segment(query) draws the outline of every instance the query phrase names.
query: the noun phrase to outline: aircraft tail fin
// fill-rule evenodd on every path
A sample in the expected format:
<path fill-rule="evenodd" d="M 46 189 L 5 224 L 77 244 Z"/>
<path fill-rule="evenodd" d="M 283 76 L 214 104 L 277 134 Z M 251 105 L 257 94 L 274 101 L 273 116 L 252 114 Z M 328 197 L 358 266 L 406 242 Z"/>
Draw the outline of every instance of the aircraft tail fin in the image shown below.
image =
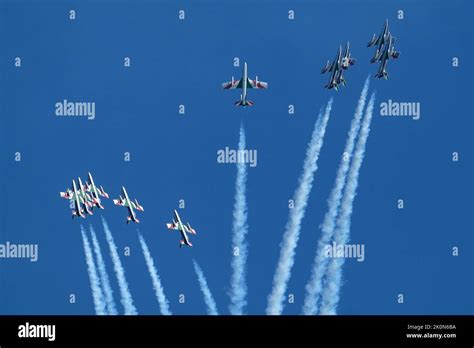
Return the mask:
<path fill-rule="evenodd" d="M 337 91 L 338 91 L 338 84 L 336 83 L 329 83 L 324 87 L 327 89 L 333 89 Z"/>
<path fill-rule="evenodd" d="M 378 78 L 383 78 L 387 80 L 388 80 L 389 75 L 388 75 L 387 71 L 383 70 L 383 71 L 376 74 L 375 77 Z"/>
<path fill-rule="evenodd" d="M 234 103 L 235 106 L 253 106 L 254 104 L 254 102 L 249 100 L 244 101 L 240 100 Z"/>
<path fill-rule="evenodd" d="M 253 106 L 254 104 L 254 102 L 243 98 L 243 97 L 242 93 L 240 96 L 240 100 L 239 100 L 235 102 L 234 103 L 235 106 Z"/>

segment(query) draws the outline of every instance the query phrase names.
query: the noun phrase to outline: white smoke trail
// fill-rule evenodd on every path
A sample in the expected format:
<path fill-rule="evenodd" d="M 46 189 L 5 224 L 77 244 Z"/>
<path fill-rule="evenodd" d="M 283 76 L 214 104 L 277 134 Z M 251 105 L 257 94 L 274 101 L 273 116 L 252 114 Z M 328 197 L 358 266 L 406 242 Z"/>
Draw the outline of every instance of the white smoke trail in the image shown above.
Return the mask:
<path fill-rule="evenodd" d="M 313 315 L 317 313 L 321 294 L 323 277 L 326 271 L 328 260 L 324 253 L 326 247 L 333 237 L 336 219 L 341 201 L 344 185 L 346 181 L 346 177 L 350 166 L 350 162 L 354 149 L 356 137 L 359 132 L 369 86 L 370 75 L 366 80 L 358 102 L 352 122 L 348 134 L 344 150 L 337 173 L 336 179 L 328 200 L 328 210 L 321 226 L 321 236 L 317 246 L 315 258 L 312 265 L 310 278 L 306 286 L 306 294 L 303 307 L 303 314 L 308 315 Z"/>
<path fill-rule="evenodd" d="M 333 99 L 331 98 L 326 107 L 324 114 L 320 113 L 312 134 L 311 140 L 307 149 L 302 173 L 300 177 L 298 186 L 294 196 L 294 208 L 290 210 L 289 218 L 281 244 L 280 255 L 276 271 L 274 277 L 272 290 L 268 298 L 268 302 L 266 312 L 270 315 L 277 315 L 281 314 L 283 307 L 284 297 L 291 274 L 291 270 L 294 263 L 295 251 L 298 241 L 301 227 L 301 223 L 304 216 L 315 173 L 318 167 L 317 163 L 321 149 L 323 145 L 326 128 L 332 107 Z"/>
<path fill-rule="evenodd" d="M 245 298 L 247 293 L 246 276 L 246 264 L 248 252 L 245 237 L 248 231 L 247 218 L 246 188 L 247 172 L 247 164 L 242 162 L 237 162 L 237 173 L 235 198 L 233 216 L 232 257 L 231 265 L 232 271 L 230 286 L 230 302 L 229 310 L 232 315 L 243 315 L 243 309 L 247 303 Z M 245 132 L 242 124 L 240 130 L 238 149 L 245 150 L 246 143 Z"/>
<path fill-rule="evenodd" d="M 92 225 L 90 225 L 90 230 L 92 238 L 92 243 L 96 257 L 97 262 L 97 266 L 103 291 L 105 298 L 107 309 L 107 314 L 112 315 L 117 315 L 117 311 L 115 302 L 113 297 L 113 293 L 108 274 L 106 268 L 101 249 L 94 229 Z"/>
<path fill-rule="evenodd" d="M 194 268 L 197 275 L 201 290 L 204 296 L 204 298 L 207 308 L 207 313 L 210 315 L 218 315 L 217 307 L 214 299 L 208 285 L 205 277 L 202 270 L 199 265 L 195 260 L 193 260 Z"/>
<path fill-rule="evenodd" d="M 80 227 L 82 236 L 84 249 L 90 282 L 95 310 L 97 315 L 106 315 L 106 306 L 103 293 L 100 284 L 100 279 L 98 275 L 93 256 L 90 244 L 85 231 L 82 225 Z"/>
<path fill-rule="evenodd" d="M 125 271 L 120 260 L 116 245 L 113 238 L 112 234 L 105 219 L 101 217 L 104 230 L 109 247 L 110 251 L 110 255 L 113 263 L 114 269 L 118 282 L 121 295 L 121 302 L 124 307 L 124 315 L 138 315 L 137 311 L 133 303 L 133 299 L 131 294 L 129 290 L 128 284 L 125 275 Z"/>
<path fill-rule="evenodd" d="M 358 141 L 357 143 L 343 196 L 335 233 L 334 238 L 336 245 L 344 245 L 348 243 L 350 235 L 351 217 L 353 209 L 353 205 L 357 189 L 360 170 L 364 157 L 367 139 L 369 135 L 375 99 L 375 92 L 373 92 L 369 101 L 361 128 Z M 326 277 L 326 283 L 323 291 L 321 305 L 320 314 L 335 314 L 339 300 L 342 281 L 342 267 L 344 263 L 344 257 L 338 258 L 333 256 L 329 262 Z"/>
<path fill-rule="evenodd" d="M 168 301 L 164 293 L 164 290 L 162 286 L 161 281 L 156 268 L 154 264 L 154 260 L 153 259 L 146 243 L 143 237 L 139 231 L 138 235 L 147 267 L 152 281 L 153 287 L 155 291 L 155 295 L 159 304 L 161 313 L 163 315 L 171 315 Z"/>

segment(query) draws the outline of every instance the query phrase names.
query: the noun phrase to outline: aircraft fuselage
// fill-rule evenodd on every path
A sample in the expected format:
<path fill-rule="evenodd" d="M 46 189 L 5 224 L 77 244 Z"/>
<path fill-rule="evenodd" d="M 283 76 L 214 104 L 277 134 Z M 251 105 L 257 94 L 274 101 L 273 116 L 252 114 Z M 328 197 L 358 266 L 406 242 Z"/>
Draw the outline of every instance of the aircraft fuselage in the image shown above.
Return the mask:
<path fill-rule="evenodd" d="M 131 218 L 133 222 L 137 222 L 136 216 L 131 202 L 125 188 L 123 186 L 122 189 L 125 201 L 130 214 L 130 218 Z"/>
<path fill-rule="evenodd" d="M 76 184 L 74 180 L 72 181 L 74 193 L 74 203 L 76 215 L 79 216 L 83 217 L 83 215 L 81 209 L 81 205 L 80 198 L 78 193 Z"/>
<path fill-rule="evenodd" d="M 245 62 L 244 64 L 242 82 L 242 102 L 244 102 L 245 103 L 247 95 L 247 86 L 248 78 L 247 67 L 247 63 Z"/>
<path fill-rule="evenodd" d="M 185 226 L 183 224 L 177 211 L 175 209 L 174 211 L 175 215 L 177 223 L 178 223 L 178 229 L 180 232 L 183 239 L 181 240 L 183 241 L 185 245 L 192 246 L 192 245 L 189 240 L 187 235 L 186 232 Z"/>

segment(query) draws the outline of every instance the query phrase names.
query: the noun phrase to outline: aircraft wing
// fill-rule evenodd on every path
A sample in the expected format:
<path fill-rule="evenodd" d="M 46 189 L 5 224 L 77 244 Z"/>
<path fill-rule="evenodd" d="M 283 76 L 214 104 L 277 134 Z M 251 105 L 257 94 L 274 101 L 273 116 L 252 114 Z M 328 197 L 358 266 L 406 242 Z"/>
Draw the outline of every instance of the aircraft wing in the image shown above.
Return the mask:
<path fill-rule="evenodd" d="M 370 46 L 385 44 L 385 41 L 383 36 L 379 36 L 373 35 L 372 39 L 371 39 L 367 45 L 367 47 L 372 47 Z"/>
<path fill-rule="evenodd" d="M 126 200 L 124 199 L 114 199 L 113 201 L 115 205 L 119 205 L 124 207 L 128 207 L 129 206 Z"/>
<path fill-rule="evenodd" d="M 323 74 L 327 72 L 331 72 L 335 69 L 336 63 L 335 65 L 336 61 L 335 59 L 333 62 L 334 63 L 329 64 L 329 60 L 326 65 L 321 71 L 322 75 Z"/>
<path fill-rule="evenodd" d="M 266 82 L 260 81 L 256 79 L 254 80 L 248 79 L 247 83 L 247 87 L 249 88 L 266 89 L 268 88 L 268 83 Z"/>
<path fill-rule="evenodd" d="M 168 223 L 166 224 L 168 229 L 178 230 L 179 229 L 178 224 L 174 223 Z"/>
<path fill-rule="evenodd" d="M 68 191 L 64 192 L 60 192 L 60 196 L 63 198 L 71 200 L 75 200 L 77 197 L 83 203 L 87 201 L 91 201 L 92 200 L 90 196 L 87 194 L 83 195 L 83 194 L 79 192 L 77 195 L 72 191 Z"/>
<path fill-rule="evenodd" d="M 387 55 L 382 52 L 380 52 L 378 56 L 375 59 L 375 61 L 384 62 L 382 61 L 389 59 L 385 56 Z"/>
<path fill-rule="evenodd" d="M 60 192 L 60 197 L 71 200 L 75 199 L 75 195 L 74 192 L 70 191 L 65 191 L 67 192 Z"/>
<path fill-rule="evenodd" d="M 233 81 L 223 83 L 222 86 L 223 89 L 231 89 L 242 88 L 242 79 L 238 79 L 240 80 L 231 80 Z"/>

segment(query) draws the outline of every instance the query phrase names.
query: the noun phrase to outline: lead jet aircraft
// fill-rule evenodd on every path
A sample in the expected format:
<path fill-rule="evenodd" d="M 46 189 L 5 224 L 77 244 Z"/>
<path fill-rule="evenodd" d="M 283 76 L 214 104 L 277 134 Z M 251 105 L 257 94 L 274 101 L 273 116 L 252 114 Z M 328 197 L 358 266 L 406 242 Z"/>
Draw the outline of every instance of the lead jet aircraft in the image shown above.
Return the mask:
<path fill-rule="evenodd" d="M 395 51 L 393 44 L 395 40 L 390 33 L 388 35 L 387 42 L 384 49 L 379 55 L 378 61 L 381 61 L 380 66 L 378 71 L 376 75 L 374 76 L 377 78 L 383 78 L 387 80 L 388 78 L 388 74 L 386 70 L 386 66 L 389 59 L 395 59 L 399 57 L 400 53 L 401 52 Z"/>
<path fill-rule="evenodd" d="M 89 178 L 87 183 L 86 181 L 86 190 L 92 194 L 92 202 L 94 206 L 96 206 L 101 209 L 104 209 L 103 205 L 101 204 L 101 200 L 100 196 L 107 198 L 109 198 L 109 196 L 105 191 L 102 186 L 98 187 L 95 185 L 94 181 L 90 172 L 89 171 L 88 176 Z"/>
<path fill-rule="evenodd" d="M 127 224 L 131 221 L 138 223 L 140 222 L 136 216 L 135 210 L 137 210 L 143 212 L 144 208 L 139 204 L 137 200 L 133 201 L 130 200 L 126 190 L 122 185 L 122 192 L 123 196 L 121 195 L 120 194 L 119 199 L 114 199 L 113 201 L 115 205 L 118 205 L 123 206 L 128 208 L 129 215 L 127 218 Z"/>
<path fill-rule="evenodd" d="M 240 100 L 235 102 L 234 105 L 239 106 L 253 106 L 254 102 L 247 99 L 247 88 L 256 89 L 268 89 L 268 83 L 258 80 L 258 76 L 256 76 L 255 80 L 251 80 L 248 76 L 247 71 L 247 64 L 245 61 L 243 69 L 243 77 L 239 80 L 234 80 L 234 76 L 230 82 L 226 82 L 222 84 L 222 89 L 236 89 L 238 88 L 242 89 L 242 93 L 240 97 Z"/>
<path fill-rule="evenodd" d="M 75 216 L 78 216 L 82 218 L 87 218 L 84 214 L 84 209 L 81 207 L 86 204 L 85 203 L 84 197 L 82 195 L 77 189 L 77 187 L 75 182 L 73 179 L 72 183 L 73 191 L 69 188 L 67 188 L 66 192 L 60 192 L 60 196 L 63 198 L 71 200 L 75 201 L 74 202 L 74 209 L 72 212 L 72 218 L 74 219 Z"/>
<path fill-rule="evenodd" d="M 196 232 L 191 226 L 188 222 L 185 226 L 181 221 L 180 216 L 176 210 L 174 210 L 174 213 L 175 217 L 172 222 L 173 223 L 167 223 L 167 228 L 173 230 L 179 230 L 181 234 L 182 238 L 180 241 L 180 248 L 184 245 L 186 245 L 192 247 L 192 243 L 189 240 L 187 233 L 196 234 Z"/>
<path fill-rule="evenodd" d="M 332 73 L 329 81 L 325 88 L 330 89 L 334 88 L 337 92 L 339 83 L 345 85 L 345 80 L 343 76 L 342 55 L 342 49 L 340 45 L 335 58 L 331 65 L 328 60 L 325 66 L 321 71 L 321 74 L 328 72 Z"/>
<path fill-rule="evenodd" d="M 377 45 L 377 47 L 374 55 L 369 62 L 373 63 L 380 59 L 379 55 L 381 54 L 383 45 L 387 43 L 388 39 L 388 35 L 390 34 L 388 26 L 388 19 L 387 19 L 382 30 L 382 31 L 379 36 L 373 35 L 372 39 L 368 43 L 367 47 L 371 47 L 372 46 Z"/>

